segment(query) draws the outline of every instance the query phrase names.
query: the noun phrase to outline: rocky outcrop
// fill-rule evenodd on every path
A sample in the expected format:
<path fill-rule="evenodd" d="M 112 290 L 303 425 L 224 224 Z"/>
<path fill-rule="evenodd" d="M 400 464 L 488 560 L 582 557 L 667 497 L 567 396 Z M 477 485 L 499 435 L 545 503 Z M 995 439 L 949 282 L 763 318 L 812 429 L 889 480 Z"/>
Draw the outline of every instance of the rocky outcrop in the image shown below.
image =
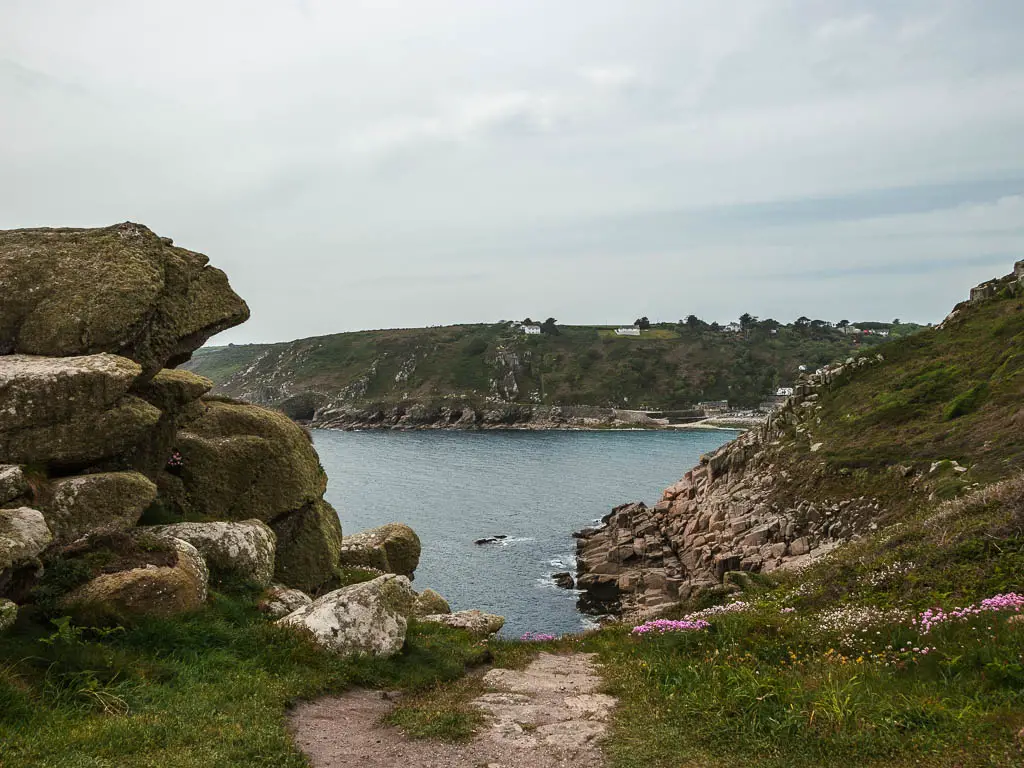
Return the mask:
<path fill-rule="evenodd" d="M 501 616 L 482 612 L 478 610 L 468 610 L 452 613 L 437 614 L 424 616 L 420 620 L 424 622 L 442 624 L 451 628 L 463 630 L 477 636 L 486 637 L 496 633 L 504 626 L 505 619 Z"/>
<path fill-rule="evenodd" d="M 109 621 L 128 622 L 139 615 L 169 617 L 199 609 L 206 600 L 209 575 L 205 561 L 196 548 L 184 541 L 171 537 L 152 537 L 147 534 L 121 539 L 115 553 L 123 562 L 134 566 L 116 570 L 110 565 L 106 566 L 108 572 L 101 573 L 66 595 L 61 602 L 66 610 L 93 621 Z M 92 551 L 87 541 L 80 548 L 79 555 Z"/>
<path fill-rule="evenodd" d="M 258 606 L 260 610 L 271 618 L 278 619 L 312 604 L 313 600 L 302 591 L 279 585 L 273 585 L 266 590 Z"/>
<path fill-rule="evenodd" d="M 445 598 L 435 591 L 429 588 L 421 591 L 416 596 L 412 612 L 413 617 L 421 618 L 429 615 L 446 614 L 451 613 L 451 607 Z"/>
<path fill-rule="evenodd" d="M 13 626 L 18 617 L 18 607 L 14 602 L 4 598 L 0 598 L 0 632 L 3 632 Z"/>
<path fill-rule="evenodd" d="M 826 368 L 805 378 L 796 386 L 796 393 L 764 426 L 746 433 L 705 458 L 676 484 L 667 489 L 653 509 L 641 503 L 620 505 L 602 519 L 600 527 L 577 532 L 577 588 L 585 591 L 580 604 L 591 612 L 655 612 L 680 602 L 696 598 L 703 591 L 720 589 L 731 571 L 766 572 L 781 568 L 799 568 L 869 528 L 882 507 L 871 498 L 795 500 L 783 507 L 775 496 L 779 473 L 774 461 L 787 446 L 799 443 L 813 453 L 820 447 L 811 436 L 821 391 L 857 369 L 878 362 L 880 358 L 862 358 Z"/>
<path fill-rule="evenodd" d="M 348 536 L 343 541 L 339 558 L 340 565 L 375 569 L 385 573 L 395 573 L 411 578 L 419 562 L 421 551 L 421 544 L 418 536 L 409 526 L 399 523 L 393 523 Z"/>
<path fill-rule="evenodd" d="M 342 533 L 337 515 L 323 499 L 326 477 L 308 435 L 285 415 L 252 405 L 205 398 L 213 383 L 190 372 L 173 369 L 216 332 L 246 320 L 248 309 L 204 255 L 179 248 L 136 223 L 91 230 L 18 230 L 0 234 L 0 598 L 30 599 L 42 566 L 64 560 L 105 564 L 66 598 L 68 608 L 119 617 L 149 612 L 165 615 L 196 608 L 205 600 L 207 559 L 217 574 L 269 584 L 273 576 L 288 586 L 323 592 L 337 583 Z M 137 536 L 154 541 L 159 533 L 174 546 L 139 547 Z M 171 523 L 163 529 L 140 527 Z"/>
<path fill-rule="evenodd" d="M 416 598 L 406 577 L 388 574 L 373 580 L 330 592 L 307 606 L 297 610 L 277 622 L 281 626 L 291 627 L 308 632 L 318 644 L 341 655 L 364 654 L 387 657 L 398 653 L 404 644 L 408 621 Z"/>
<path fill-rule="evenodd" d="M 182 363 L 213 334 L 247 320 L 249 311 L 244 302 L 232 291 L 223 272 L 209 266 L 207 256 L 178 247 L 139 224 L 128 222 L 100 229 L 27 229 L 0 232 L 0 329 L 0 354 L 20 353 L 56 357 L 111 352 L 138 362 L 147 376 Z"/>
<path fill-rule="evenodd" d="M 248 581 L 263 586 L 270 585 L 275 570 L 276 536 L 267 524 L 258 519 L 238 522 L 181 523 L 154 527 L 148 530 L 157 535 L 173 537 L 187 542 L 196 548 L 203 557 L 212 573 Z"/>
<path fill-rule="evenodd" d="M 120 472 L 98 473 L 60 478 L 51 482 L 39 502 L 39 506 L 57 544 L 69 543 L 89 533 L 100 532 L 127 531 L 136 525 L 145 509 L 155 500 L 157 493 L 156 485 L 139 472 Z"/>

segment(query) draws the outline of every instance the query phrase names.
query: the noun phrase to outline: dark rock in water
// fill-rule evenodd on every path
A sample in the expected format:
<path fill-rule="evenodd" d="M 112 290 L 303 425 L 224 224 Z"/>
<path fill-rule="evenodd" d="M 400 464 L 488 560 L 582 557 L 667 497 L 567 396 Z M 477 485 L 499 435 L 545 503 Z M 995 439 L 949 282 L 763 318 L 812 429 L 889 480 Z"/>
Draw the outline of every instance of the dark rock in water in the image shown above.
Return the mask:
<path fill-rule="evenodd" d="M 496 543 L 508 538 L 507 535 L 496 535 L 475 540 L 474 543 L 477 545 L 482 545 Z"/>
<path fill-rule="evenodd" d="M 556 585 L 562 588 L 569 589 L 573 589 L 575 585 L 575 582 L 572 576 L 569 572 L 560 572 L 551 575 Z"/>

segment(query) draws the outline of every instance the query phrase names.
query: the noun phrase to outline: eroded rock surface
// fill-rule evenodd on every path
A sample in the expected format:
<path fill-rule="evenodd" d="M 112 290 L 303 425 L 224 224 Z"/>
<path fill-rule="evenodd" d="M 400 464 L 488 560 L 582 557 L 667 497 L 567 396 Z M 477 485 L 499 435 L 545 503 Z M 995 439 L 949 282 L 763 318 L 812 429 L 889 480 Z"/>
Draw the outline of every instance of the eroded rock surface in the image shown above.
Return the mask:
<path fill-rule="evenodd" d="M 188 522 L 154 527 L 150 529 L 154 534 L 173 537 L 188 542 L 200 552 L 211 571 L 217 574 L 237 577 L 264 586 L 269 585 L 273 577 L 275 564 L 276 536 L 267 524 L 256 519 L 238 522 L 218 522 L 196 523 Z"/>
<path fill-rule="evenodd" d="M 473 702 L 488 715 L 485 723 L 469 742 L 454 744 L 425 739 L 411 740 L 396 728 L 380 725 L 391 704 L 376 691 L 355 691 L 344 695 L 299 704 L 291 715 L 291 727 L 296 741 L 314 768 L 393 768 L 397 766 L 433 766 L 437 768 L 478 768 L 482 766 L 508 768 L 600 768 L 606 764 L 600 746 L 616 702 L 614 698 L 600 692 L 602 681 L 596 670 L 594 656 L 585 654 L 557 655 L 543 653 L 524 670 L 492 670 L 483 678 L 487 691 Z"/>
<path fill-rule="evenodd" d="M 156 561 L 114 572 L 102 573 L 66 595 L 61 602 L 68 610 L 96 619 L 130 620 L 134 616 L 147 615 L 167 617 L 198 610 L 206 600 L 209 574 L 205 561 L 196 548 L 187 542 L 171 537 L 157 537 L 166 547 L 156 550 L 147 540 L 142 548 L 149 557 Z"/>
<path fill-rule="evenodd" d="M 342 655 L 363 653 L 375 656 L 390 656 L 399 652 L 404 644 L 408 621 L 416 598 L 406 577 L 387 573 L 375 579 L 331 592 L 279 620 L 278 624 L 308 631 L 319 645 Z"/>
<path fill-rule="evenodd" d="M 149 479 L 137 472 L 110 472 L 66 477 L 52 481 L 39 505 L 58 544 L 68 543 L 88 533 L 130 530 L 135 526 L 144 511 L 156 498 L 157 488 Z"/>
<path fill-rule="evenodd" d="M 213 334 L 243 322 L 249 315 L 248 307 L 231 289 L 223 272 L 208 265 L 207 256 L 180 248 L 141 225 L 129 222 L 93 229 L 29 229 L 0 231 L 0 336 L 0 354 L 20 353 L 58 357 L 108 351 L 137 361 L 147 375 L 183 362 Z"/>
<path fill-rule="evenodd" d="M 447 600 L 437 592 L 429 588 L 423 590 L 417 594 L 413 608 L 412 616 L 420 618 L 430 615 L 445 614 L 451 613 L 451 608 Z"/>
<path fill-rule="evenodd" d="M 300 590 L 294 589 L 279 584 L 269 587 L 265 592 L 263 598 L 259 604 L 258 608 L 272 618 L 281 618 L 301 608 L 311 605 L 314 600 Z"/>
<path fill-rule="evenodd" d="M 0 573 L 7 569 L 20 565 L 37 557 L 52 542 L 52 534 L 47 526 L 43 515 L 40 511 L 26 507 L 14 509 L 0 509 Z"/>
<path fill-rule="evenodd" d="M 421 552 L 421 544 L 418 536 L 409 526 L 401 523 L 393 523 L 347 536 L 343 541 L 339 560 L 340 564 L 345 566 L 373 568 L 383 572 L 400 574 L 411 578 L 418 564 Z"/>

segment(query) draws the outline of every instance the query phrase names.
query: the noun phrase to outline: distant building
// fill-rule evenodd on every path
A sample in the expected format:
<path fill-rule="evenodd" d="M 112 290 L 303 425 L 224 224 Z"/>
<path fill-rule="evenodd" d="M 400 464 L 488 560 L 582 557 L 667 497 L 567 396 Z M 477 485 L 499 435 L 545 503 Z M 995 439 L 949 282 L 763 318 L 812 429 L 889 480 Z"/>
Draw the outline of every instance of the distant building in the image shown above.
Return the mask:
<path fill-rule="evenodd" d="M 733 322 L 723 327 L 722 330 L 723 332 L 738 333 L 742 331 L 742 327 L 739 323 Z"/>
<path fill-rule="evenodd" d="M 794 393 L 794 387 L 779 387 L 776 393 L 776 397 L 791 397 Z"/>
<path fill-rule="evenodd" d="M 707 401 L 696 403 L 696 409 L 703 411 L 705 415 L 728 412 L 730 409 L 728 400 L 720 400 L 718 401 Z"/>
<path fill-rule="evenodd" d="M 525 334 L 530 335 L 537 335 L 541 334 L 541 330 L 540 326 L 536 325 L 523 325 L 522 327 Z"/>
<path fill-rule="evenodd" d="M 641 335 L 640 329 L 636 327 L 623 327 L 615 329 L 615 334 L 621 336 L 633 336 L 637 337 Z"/>

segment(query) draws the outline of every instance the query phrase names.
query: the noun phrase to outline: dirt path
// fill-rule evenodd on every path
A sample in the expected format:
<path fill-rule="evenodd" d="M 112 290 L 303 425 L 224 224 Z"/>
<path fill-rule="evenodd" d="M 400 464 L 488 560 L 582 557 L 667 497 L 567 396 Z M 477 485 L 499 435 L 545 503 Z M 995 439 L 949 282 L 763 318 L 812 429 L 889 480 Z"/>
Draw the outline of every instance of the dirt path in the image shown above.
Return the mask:
<path fill-rule="evenodd" d="M 487 691 L 475 703 L 491 716 L 470 743 L 448 744 L 433 741 L 408 739 L 397 729 L 379 724 L 392 704 L 377 691 L 360 691 L 303 704 L 292 715 L 291 724 L 296 743 L 308 756 L 313 768 L 394 768 L 398 766 L 420 766 L 424 768 L 599 768 L 605 764 L 597 743 L 605 731 L 615 699 L 597 692 L 601 683 L 590 654 L 556 655 L 543 653 L 523 671 L 493 669 L 483 677 Z"/>

